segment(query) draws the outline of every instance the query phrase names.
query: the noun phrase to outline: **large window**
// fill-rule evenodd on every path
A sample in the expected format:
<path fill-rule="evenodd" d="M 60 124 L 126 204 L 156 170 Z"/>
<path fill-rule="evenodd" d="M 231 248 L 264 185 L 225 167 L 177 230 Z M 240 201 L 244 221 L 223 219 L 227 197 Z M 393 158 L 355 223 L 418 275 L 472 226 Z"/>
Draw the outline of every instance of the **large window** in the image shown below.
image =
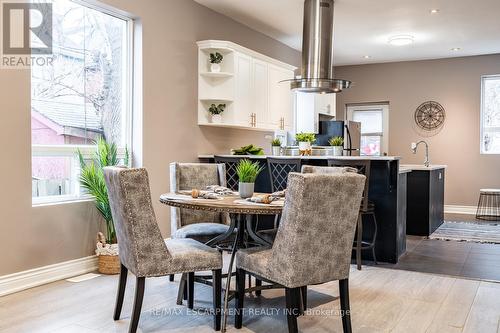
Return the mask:
<path fill-rule="evenodd" d="M 481 114 L 481 153 L 486 154 L 500 154 L 500 75 L 482 76 L 482 91 Z"/>
<path fill-rule="evenodd" d="M 53 59 L 52 64 L 31 67 L 32 173 L 32 191 L 33 203 L 38 203 L 80 199 L 85 194 L 79 187 L 79 163 L 75 153 L 79 149 L 87 159 L 95 152 L 94 144 L 97 139 L 102 138 L 117 145 L 119 153 L 123 157 L 126 147 L 130 147 L 131 137 L 131 36 L 132 22 L 109 11 L 83 5 L 81 1 L 53 0 Z M 32 36 L 32 43 L 36 43 L 35 37 Z"/>
<path fill-rule="evenodd" d="M 361 123 L 360 155 L 365 156 L 381 156 L 388 153 L 388 111 L 389 109 L 387 104 L 364 105 L 349 105 L 347 108 L 347 120 L 349 120 Z"/>

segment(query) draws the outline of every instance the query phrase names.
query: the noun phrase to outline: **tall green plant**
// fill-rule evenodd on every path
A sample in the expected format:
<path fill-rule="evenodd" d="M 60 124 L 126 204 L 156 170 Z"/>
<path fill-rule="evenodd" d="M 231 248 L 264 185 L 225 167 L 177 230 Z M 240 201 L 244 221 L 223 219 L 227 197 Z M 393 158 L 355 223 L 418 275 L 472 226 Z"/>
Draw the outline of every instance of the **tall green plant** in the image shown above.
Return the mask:
<path fill-rule="evenodd" d="M 117 148 L 115 144 L 106 142 L 104 139 L 99 139 L 96 144 L 97 149 L 90 163 L 85 163 L 84 158 L 79 148 L 77 152 L 79 159 L 81 171 L 80 178 L 81 185 L 94 197 L 96 207 L 104 219 L 106 226 L 106 243 L 116 243 L 116 232 L 114 227 L 108 195 L 103 172 L 103 168 L 107 166 L 115 166 L 119 164 L 117 156 Z M 129 156 L 128 149 L 126 149 L 124 161 L 125 166 L 129 164 Z"/>
<path fill-rule="evenodd" d="M 236 167 L 236 172 L 241 183 L 254 183 L 258 175 L 263 169 L 263 167 L 257 162 L 252 162 L 248 159 L 244 159 L 240 161 Z"/>

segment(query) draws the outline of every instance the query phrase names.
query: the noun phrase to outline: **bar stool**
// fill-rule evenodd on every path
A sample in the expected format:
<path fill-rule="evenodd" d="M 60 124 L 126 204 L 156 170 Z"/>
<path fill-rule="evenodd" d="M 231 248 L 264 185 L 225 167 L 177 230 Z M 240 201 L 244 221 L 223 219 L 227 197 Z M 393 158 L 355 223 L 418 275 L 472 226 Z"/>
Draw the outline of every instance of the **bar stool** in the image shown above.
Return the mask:
<path fill-rule="evenodd" d="M 476 215 L 476 219 L 486 220 L 491 221 L 500 221 L 500 189 L 480 189 L 480 195 L 477 208 Z"/>
<path fill-rule="evenodd" d="M 353 249 L 356 251 L 356 259 L 357 269 L 361 270 L 362 263 L 361 258 L 361 252 L 364 250 L 371 250 L 374 263 L 377 264 L 375 249 L 377 234 L 377 222 L 375 214 L 375 205 L 368 200 L 370 177 L 371 160 L 355 160 L 333 159 L 328 159 L 328 166 L 335 167 L 350 167 L 358 170 L 358 174 L 363 174 L 366 178 L 365 187 L 363 192 L 363 196 L 359 212 L 357 230 L 357 234 Z M 363 240 L 363 216 L 368 215 L 372 217 L 373 229 L 373 233 L 369 240 Z"/>
<path fill-rule="evenodd" d="M 287 185 L 288 174 L 291 172 L 300 172 L 301 163 L 301 159 L 295 158 L 285 158 L 267 157 L 267 164 L 269 172 L 272 191 L 274 192 L 279 191 L 286 189 Z"/>
<path fill-rule="evenodd" d="M 234 191 L 238 191 L 238 182 L 239 184 L 238 176 L 236 172 L 236 168 L 238 164 L 241 159 L 240 157 L 228 157 L 215 155 L 214 158 L 216 164 L 225 164 L 226 172 L 226 186 Z"/>

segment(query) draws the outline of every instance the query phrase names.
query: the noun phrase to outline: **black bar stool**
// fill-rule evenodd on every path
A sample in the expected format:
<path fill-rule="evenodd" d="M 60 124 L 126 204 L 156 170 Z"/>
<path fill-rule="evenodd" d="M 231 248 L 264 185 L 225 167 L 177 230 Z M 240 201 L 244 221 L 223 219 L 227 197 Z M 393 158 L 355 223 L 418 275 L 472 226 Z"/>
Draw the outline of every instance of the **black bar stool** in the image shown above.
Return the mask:
<path fill-rule="evenodd" d="M 361 270 L 362 263 L 361 258 L 361 252 L 364 250 L 371 250 L 373 258 L 375 264 L 377 264 L 375 249 L 377 234 L 377 222 L 375 214 L 375 203 L 369 202 L 368 198 L 370 178 L 370 170 L 371 164 L 370 160 L 356 160 L 334 159 L 328 159 L 328 166 L 339 167 L 351 167 L 357 169 L 359 174 L 363 174 L 366 178 L 365 187 L 363 192 L 363 196 L 359 213 L 357 229 L 357 234 L 353 249 L 356 251 L 356 262 L 358 270 Z M 368 215 L 372 217 L 373 228 L 373 232 L 369 240 L 363 240 L 363 216 Z"/>
<path fill-rule="evenodd" d="M 500 221 L 500 189 L 480 189 L 480 195 L 477 208 L 476 215 L 476 219 L 486 220 L 491 221 Z"/>
<path fill-rule="evenodd" d="M 274 192 L 279 191 L 286 189 L 287 183 L 288 173 L 293 172 L 300 172 L 301 164 L 301 159 L 295 158 L 283 158 L 267 157 L 267 164 L 269 172 L 272 191 Z"/>
<path fill-rule="evenodd" d="M 236 168 L 239 162 L 243 158 L 239 157 L 230 157 L 214 155 L 214 159 L 216 164 L 221 164 L 221 163 L 225 164 L 226 170 L 226 183 L 228 188 L 234 191 L 238 191 L 238 182 L 239 184 L 238 176 L 236 172 Z"/>

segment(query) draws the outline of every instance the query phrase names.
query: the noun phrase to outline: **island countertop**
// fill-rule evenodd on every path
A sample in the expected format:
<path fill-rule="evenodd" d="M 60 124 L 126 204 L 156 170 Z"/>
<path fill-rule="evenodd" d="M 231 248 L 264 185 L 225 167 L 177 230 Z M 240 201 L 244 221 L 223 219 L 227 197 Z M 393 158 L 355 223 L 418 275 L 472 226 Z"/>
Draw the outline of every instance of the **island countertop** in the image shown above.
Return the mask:
<path fill-rule="evenodd" d="M 261 159 L 265 159 L 268 157 L 291 158 L 298 158 L 306 160 L 326 160 L 336 158 L 334 159 L 357 160 L 373 160 L 392 161 L 402 159 L 398 156 L 284 156 L 262 155 L 239 155 L 221 154 L 216 156 L 227 157 L 237 157 L 244 158 Z M 200 159 L 213 159 L 215 155 L 211 154 L 201 154 L 197 156 Z"/>

